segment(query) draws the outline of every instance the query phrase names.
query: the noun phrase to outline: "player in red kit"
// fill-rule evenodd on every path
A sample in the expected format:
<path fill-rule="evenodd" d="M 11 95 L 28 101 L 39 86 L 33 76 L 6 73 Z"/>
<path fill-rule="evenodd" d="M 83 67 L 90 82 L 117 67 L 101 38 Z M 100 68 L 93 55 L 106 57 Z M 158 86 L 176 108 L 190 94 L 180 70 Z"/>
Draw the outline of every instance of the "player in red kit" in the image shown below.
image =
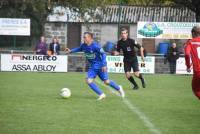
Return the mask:
<path fill-rule="evenodd" d="M 192 88 L 194 93 L 198 98 L 199 100 L 200 98 L 200 27 L 198 26 L 194 26 L 192 29 L 191 34 L 192 32 L 192 39 L 187 42 L 185 48 L 185 59 L 188 73 L 189 72 L 191 71 L 191 66 L 193 66 L 193 73 L 194 71 L 192 82 Z M 192 63 L 191 65 L 190 59 L 191 57 Z"/>

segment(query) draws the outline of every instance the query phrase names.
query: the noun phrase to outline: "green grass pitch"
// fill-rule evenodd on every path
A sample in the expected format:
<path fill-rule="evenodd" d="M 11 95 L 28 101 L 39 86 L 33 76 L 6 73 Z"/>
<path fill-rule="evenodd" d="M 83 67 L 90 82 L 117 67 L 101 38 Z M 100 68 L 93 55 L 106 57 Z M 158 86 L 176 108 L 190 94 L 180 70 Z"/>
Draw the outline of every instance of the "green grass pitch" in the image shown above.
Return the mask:
<path fill-rule="evenodd" d="M 85 73 L 37 73 L 15 72 L 0 72 L 0 134 L 153 134 L 141 118 L 123 102 L 122 98 L 112 93 L 106 88 L 103 86 L 98 84 L 106 94 L 107 98 L 99 103 L 96 99 L 97 97 L 95 93 L 84 83 Z M 136 91 L 132 90 L 129 82 L 125 79 L 124 74 L 110 74 L 110 78 L 123 86 L 126 93 L 126 97 L 133 106 L 137 107 L 142 112 L 161 134 L 200 134 L 200 102 L 193 94 L 191 88 L 191 76 L 161 75 L 145 75 L 148 86 L 144 89 L 142 88 Z M 71 89 L 72 95 L 70 99 L 61 99 L 58 92 L 64 87 Z M 140 81 L 137 80 L 138 84 L 141 86 Z"/>

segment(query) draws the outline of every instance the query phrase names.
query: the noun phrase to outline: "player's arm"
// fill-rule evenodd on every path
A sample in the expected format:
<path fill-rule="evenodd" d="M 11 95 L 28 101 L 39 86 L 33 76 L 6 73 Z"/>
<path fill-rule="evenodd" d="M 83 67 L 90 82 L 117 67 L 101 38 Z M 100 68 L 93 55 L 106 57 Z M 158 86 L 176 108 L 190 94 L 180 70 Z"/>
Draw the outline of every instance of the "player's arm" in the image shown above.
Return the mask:
<path fill-rule="evenodd" d="M 103 66 L 107 66 L 106 55 L 103 49 L 101 47 L 100 52 L 102 59 Z"/>
<path fill-rule="evenodd" d="M 76 48 L 71 49 L 67 48 L 65 50 L 66 53 L 72 53 L 81 52 L 82 51 L 82 47 L 81 46 Z"/>
<path fill-rule="evenodd" d="M 187 68 L 187 71 L 190 72 L 191 63 L 190 62 L 190 57 L 191 47 L 189 43 L 187 43 L 184 49 L 185 51 L 185 60 Z"/>
<path fill-rule="evenodd" d="M 96 48 L 98 53 L 101 55 L 101 59 L 103 64 L 102 71 L 105 72 L 107 71 L 107 67 L 106 54 L 103 49 L 104 48 L 98 47 Z"/>
<path fill-rule="evenodd" d="M 101 53 L 102 57 L 102 62 L 103 64 L 102 71 L 105 72 L 107 71 L 107 66 L 106 55 L 104 51 L 102 50 L 104 49 L 100 50 L 101 51 L 102 51 Z"/>

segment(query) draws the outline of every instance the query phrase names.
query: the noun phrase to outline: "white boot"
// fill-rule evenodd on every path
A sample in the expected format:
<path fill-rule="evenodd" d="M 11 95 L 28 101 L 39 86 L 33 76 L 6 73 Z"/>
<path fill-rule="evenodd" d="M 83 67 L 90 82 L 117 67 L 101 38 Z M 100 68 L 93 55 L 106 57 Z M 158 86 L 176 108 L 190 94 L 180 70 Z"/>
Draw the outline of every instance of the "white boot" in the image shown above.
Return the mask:
<path fill-rule="evenodd" d="M 119 86 L 120 88 L 118 92 L 119 92 L 121 97 L 124 98 L 125 97 L 125 93 L 122 86 L 121 85 Z"/>
<path fill-rule="evenodd" d="M 99 101 L 105 99 L 106 97 L 106 96 L 103 92 L 98 98 L 97 100 Z"/>

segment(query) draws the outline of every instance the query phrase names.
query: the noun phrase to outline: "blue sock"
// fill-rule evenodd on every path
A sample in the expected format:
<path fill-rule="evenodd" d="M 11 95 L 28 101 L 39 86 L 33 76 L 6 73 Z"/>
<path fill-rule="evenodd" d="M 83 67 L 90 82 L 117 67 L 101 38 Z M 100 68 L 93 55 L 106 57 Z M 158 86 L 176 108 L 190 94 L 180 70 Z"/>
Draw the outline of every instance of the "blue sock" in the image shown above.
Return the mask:
<path fill-rule="evenodd" d="M 96 84 L 92 82 L 93 83 L 88 84 L 89 86 L 96 94 L 101 95 L 103 92 L 101 90 Z"/>
<path fill-rule="evenodd" d="M 111 79 L 109 85 L 113 88 L 118 91 L 120 89 L 119 85 L 118 85 L 113 81 Z"/>

